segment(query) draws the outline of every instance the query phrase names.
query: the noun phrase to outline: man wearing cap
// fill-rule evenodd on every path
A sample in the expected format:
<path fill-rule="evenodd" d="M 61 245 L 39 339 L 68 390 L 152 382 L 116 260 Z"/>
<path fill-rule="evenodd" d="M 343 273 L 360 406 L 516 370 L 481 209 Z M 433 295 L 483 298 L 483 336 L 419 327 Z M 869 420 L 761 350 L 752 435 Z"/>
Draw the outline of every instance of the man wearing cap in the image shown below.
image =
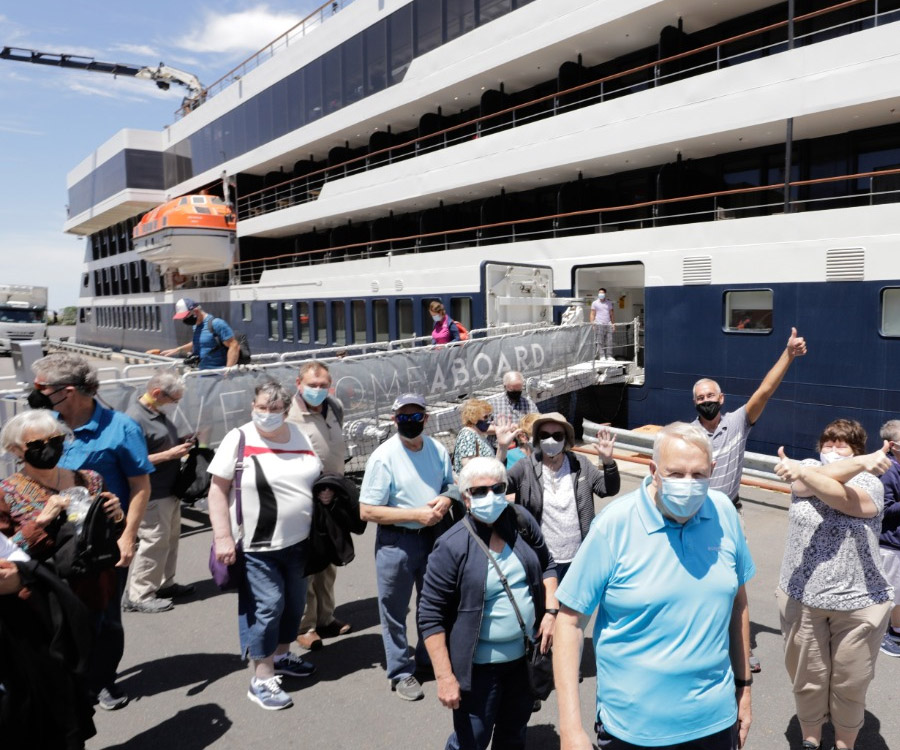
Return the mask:
<path fill-rule="evenodd" d="M 427 560 L 434 542 L 433 526 L 441 520 L 459 494 L 453 482 L 451 463 L 447 450 L 433 438 L 422 435 L 428 419 L 425 398 L 419 394 L 407 393 L 398 397 L 393 404 L 393 420 L 399 431 L 375 450 L 368 460 L 360 493 L 360 518 L 378 524 L 375 552 L 379 610 L 388 676 L 392 688 L 402 700 L 420 700 L 425 695 L 415 675 L 417 660 L 420 667 L 429 664 L 423 641 L 419 637 L 416 649 L 416 660 L 410 658 L 406 628 L 407 613 L 413 586 L 421 592 Z"/>
<path fill-rule="evenodd" d="M 231 367 L 237 364 L 240 353 L 240 346 L 231 328 L 228 323 L 205 312 L 199 303 L 189 298 L 182 298 L 177 301 L 173 320 L 179 320 L 186 325 L 193 326 L 193 334 L 192 341 L 178 347 L 160 352 L 161 355 L 170 357 L 189 352 L 199 357 L 198 369 L 202 370 Z"/>

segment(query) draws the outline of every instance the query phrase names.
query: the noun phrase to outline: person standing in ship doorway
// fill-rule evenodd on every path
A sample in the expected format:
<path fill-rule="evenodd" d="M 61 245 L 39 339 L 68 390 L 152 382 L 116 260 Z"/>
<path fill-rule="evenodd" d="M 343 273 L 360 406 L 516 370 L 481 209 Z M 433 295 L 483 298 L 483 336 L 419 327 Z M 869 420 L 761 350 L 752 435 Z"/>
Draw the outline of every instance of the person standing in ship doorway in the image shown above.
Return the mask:
<path fill-rule="evenodd" d="M 797 335 L 796 328 L 792 328 L 785 349 L 746 404 L 732 412 L 722 413 L 721 408 L 726 398 L 717 382 L 708 378 L 699 379 L 693 386 L 693 399 L 698 416 L 693 422 L 707 432 L 712 444 L 714 465 L 710 481 L 710 488 L 725 493 L 737 508 L 743 526 L 742 502 L 739 495 L 746 444 L 751 429 L 760 417 L 768 402 L 782 381 L 795 357 L 806 355 L 807 349 L 805 339 Z M 761 666 L 758 657 L 751 652 L 750 663 L 753 672 L 760 672 Z"/>
<path fill-rule="evenodd" d="M 595 326 L 595 339 L 597 343 L 598 359 L 614 359 L 613 352 L 613 334 L 615 323 L 613 302 L 607 298 L 607 292 L 605 288 L 599 288 L 596 299 L 591 304 L 590 322 Z"/>
<path fill-rule="evenodd" d="M 192 341 L 178 347 L 160 352 L 162 356 L 172 357 L 191 352 L 193 356 L 198 358 L 198 369 L 203 370 L 236 366 L 240 353 L 240 346 L 229 324 L 221 318 L 216 318 L 203 310 L 199 303 L 189 298 L 181 298 L 176 303 L 173 320 L 179 320 L 186 325 L 193 326 L 193 334 Z"/>

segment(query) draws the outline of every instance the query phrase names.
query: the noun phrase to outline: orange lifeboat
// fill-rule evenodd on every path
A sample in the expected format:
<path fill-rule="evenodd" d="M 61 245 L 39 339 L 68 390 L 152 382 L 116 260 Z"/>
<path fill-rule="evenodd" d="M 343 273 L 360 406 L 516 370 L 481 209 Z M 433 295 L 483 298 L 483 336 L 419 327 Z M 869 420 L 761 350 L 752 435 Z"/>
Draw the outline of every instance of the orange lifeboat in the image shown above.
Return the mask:
<path fill-rule="evenodd" d="M 236 218 L 233 211 L 220 197 L 209 195 L 186 195 L 168 202 L 148 212 L 133 230 L 134 249 L 145 260 L 159 266 L 162 272 L 176 270 L 183 274 L 217 271 L 231 268 L 235 255 Z"/>

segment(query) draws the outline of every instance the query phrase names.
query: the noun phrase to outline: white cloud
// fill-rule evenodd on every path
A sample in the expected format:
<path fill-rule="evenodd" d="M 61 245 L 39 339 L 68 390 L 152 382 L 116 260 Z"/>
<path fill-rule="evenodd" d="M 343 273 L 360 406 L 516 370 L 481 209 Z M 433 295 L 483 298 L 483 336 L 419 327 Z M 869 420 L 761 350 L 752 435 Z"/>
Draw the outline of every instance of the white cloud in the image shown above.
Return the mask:
<path fill-rule="evenodd" d="M 98 81 L 92 78 L 89 82 L 73 78 L 65 83 L 66 90 L 89 96 L 95 96 L 112 99 L 137 102 L 144 101 L 148 99 L 164 99 L 179 101 L 184 95 L 186 90 L 174 84 L 168 91 L 158 88 L 153 81 L 130 78 L 107 76 L 108 81 L 104 82 L 102 78 Z"/>
<path fill-rule="evenodd" d="M 110 49 L 117 52 L 123 52 L 129 55 L 136 56 L 132 63 L 139 65 L 154 65 L 164 58 L 160 51 L 155 48 L 148 45 L 141 44 L 119 43 L 112 46 Z"/>
<path fill-rule="evenodd" d="M 253 8 L 229 14 L 223 14 L 213 11 L 208 11 L 201 25 L 173 42 L 178 46 L 195 53 L 214 52 L 225 53 L 254 52 L 263 47 L 285 32 L 303 18 L 303 14 L 272 12 L 266 4 Z"/>
<path fill-rule="evenodd" d="M 0 240 L 6 248 L 14 251 L 0 255 L 0 277 L 7 283 L 33 284 L 49 287 L 49 305 L 51 309 L 60 309 L 65 306 L 76 304 L 84 255 L 84 243 L 60 232 L 21 233 L 0 233 Z M 28 258 L 30 262 L 22 262 L 22 258 Z"/>
<path fill-rule="evenodd" d="M 0 132 L 4 132 L 21 135 L 42 136 L 47 135 L 44 131 L 26 128 L 21 126 L 9 125 L 0 122 Z"/>

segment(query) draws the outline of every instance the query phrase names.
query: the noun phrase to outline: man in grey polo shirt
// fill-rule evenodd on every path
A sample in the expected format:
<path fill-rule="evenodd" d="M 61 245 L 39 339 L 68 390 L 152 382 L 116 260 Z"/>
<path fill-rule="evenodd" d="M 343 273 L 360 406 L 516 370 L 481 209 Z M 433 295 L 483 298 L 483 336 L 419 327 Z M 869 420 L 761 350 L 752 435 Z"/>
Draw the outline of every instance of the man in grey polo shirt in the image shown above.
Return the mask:
<path fill-rule="evenodd" d="M 807 350 L 805 340 L 797 335 L 796 327 L 792 329 L 785 349 L 746 404 L 733 412 L 721 413 L 720 410 L 725 398 L 718 383 L 707 378 L 697 381 L 693 388 L 693 399 L 699 416 L 694 422 L 704 428 L 710 436 L 715 464 L 711 478 L 710 488 L 724 492 L 740 510 L 739 491 L 747 439 L 751 428 L 760 417 L 767 403 L 782 381 L 791 363 L 796 357 L 805 355 Z"/>

